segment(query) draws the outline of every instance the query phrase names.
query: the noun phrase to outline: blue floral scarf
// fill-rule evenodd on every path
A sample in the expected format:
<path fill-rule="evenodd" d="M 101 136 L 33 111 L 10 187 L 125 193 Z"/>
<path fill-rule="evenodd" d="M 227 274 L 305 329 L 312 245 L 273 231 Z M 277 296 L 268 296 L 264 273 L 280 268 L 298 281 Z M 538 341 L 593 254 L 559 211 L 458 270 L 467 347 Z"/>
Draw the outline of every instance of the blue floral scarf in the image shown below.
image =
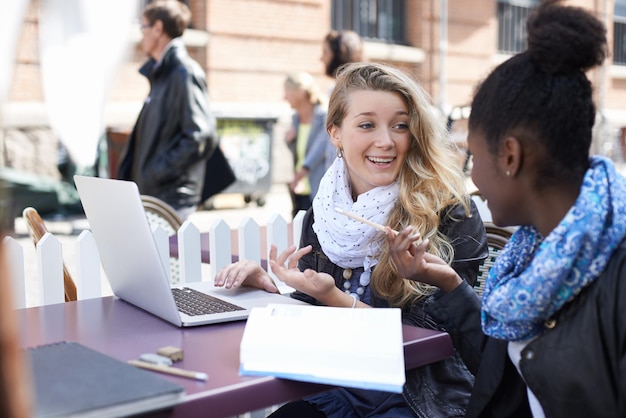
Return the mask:
<path fill-rule="evenodd" d="M 575 203 L 556 228 L 544 240 L 535 227 L 523 226 L 517 229 L 497 259 L 486 280 L 481 313 L 483 331 L 491 337 L 512 341 L 526 340 L 539 334 L 545 320 L 549 318 L 601 274 L 614 251 L 626 235 L 626 179 L 618 173 L 610 160 L 598 156 L 590 158 L 591 165 L 584 178 L 579 195 Z"/>

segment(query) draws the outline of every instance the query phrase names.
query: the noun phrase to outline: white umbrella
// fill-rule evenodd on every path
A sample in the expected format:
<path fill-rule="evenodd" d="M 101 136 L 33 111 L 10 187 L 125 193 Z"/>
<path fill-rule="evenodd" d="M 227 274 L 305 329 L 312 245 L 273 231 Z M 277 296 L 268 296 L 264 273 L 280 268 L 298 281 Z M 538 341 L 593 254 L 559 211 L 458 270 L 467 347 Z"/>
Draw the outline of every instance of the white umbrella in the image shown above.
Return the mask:
<path fill-rule="evenodd" d="M 111 83 L 130 43 L 130 25 L 137 16 L 137 4 L 135 0 L 43 0 L 39 30 L 40 38 L 40 52 L 43 89 L 51 126 L 66 147 L 74 163 L 79 167 L 87 167 L 93 165 L 97 154 L 98 142 L 104 130 L 104 107 Z"/>

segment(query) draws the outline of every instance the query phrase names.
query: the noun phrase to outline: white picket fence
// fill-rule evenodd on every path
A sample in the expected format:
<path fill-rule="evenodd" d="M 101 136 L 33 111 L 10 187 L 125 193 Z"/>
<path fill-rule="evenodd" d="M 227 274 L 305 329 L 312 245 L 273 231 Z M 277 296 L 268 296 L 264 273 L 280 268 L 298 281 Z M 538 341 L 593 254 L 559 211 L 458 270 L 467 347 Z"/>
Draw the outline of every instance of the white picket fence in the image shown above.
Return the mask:
<path fill-rule="evenodd" d="M 153 236 L 166 272 L 170 273 L 170 280 L 175 283 L 202 281 L 200 231 L 192 222 L 186 221 L 177 232 L 178 246 L 178 259 L 170 258 L 169 236 L 161 226 L 153 227 Z M 63 261 L 62 246 L 58 238 L 48 232 L 38 243 L 36 249 L 36 282 L 39 286 L 39 301 L 35 306 L 64 303 Z M 102 296 L 102 279 L 100 257 L 94 238 L 89 230 L 83 230 L 75 240 L 75 262 L 73 278 L 77 288 L 77 296 L 79 300 L 93 298 Z M 219 270 L 232 262 L 231 243 L 231 227 L 222 219 L 216 219 L 209 229 L 210 279 Z M 3 243 L 10 265 L 15 308 L 27 307 L 24 251 L 20 243 L 12 237 L 6 236 Z M 302 222 L 305 211 L 301 211 L 292 222 L 292 235 L 290 240 L 288 223 L 280 214 L 273 215 L 266 224 L 266 247 L 268 252 L 272 244 L 277 246 L 279 252 L 287 248 L 290 242 L 299 244 Z M 237 235 L 239 258 L 260 262 L 269 256 L 261 253 L 261 226 L 251 218 L 246 218 L 239 225 Z"/>

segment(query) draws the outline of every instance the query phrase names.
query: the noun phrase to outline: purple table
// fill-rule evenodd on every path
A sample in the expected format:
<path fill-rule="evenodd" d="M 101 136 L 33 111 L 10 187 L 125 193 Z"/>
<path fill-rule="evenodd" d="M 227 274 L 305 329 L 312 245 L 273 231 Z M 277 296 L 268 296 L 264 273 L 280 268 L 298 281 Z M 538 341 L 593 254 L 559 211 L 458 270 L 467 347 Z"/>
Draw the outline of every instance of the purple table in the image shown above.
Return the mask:
<path fill-rule="evenodd" d="M 184 401 L 173 409 L 150 415 L 157 417 L 229 417 L 281 403 L 326 390 L 329 386 L 294 381 L 269 377 L 243 377 L 238 375 L 239 359 L 239 346 L 245 325 L 244 321 L 190 328 L 180 329 L 115 297 L 107 297 L 17 310 L 22 348 L 62 341 L 74 341 L 124 361 L 138 358 L 141 353 L 154 352 L 160 347 L 172 345 L 183 348 L 185 357 L 177 366 L 191 370 L 209 373 L 209 381 L 203 382 L 162 374 L 163 378 L 176 382 L 185 388 Z M 445 359 L 452 354 L 452 343 L 447 333 L 407 326 L 403 326 L 405 362 L 408 369 Z"/>

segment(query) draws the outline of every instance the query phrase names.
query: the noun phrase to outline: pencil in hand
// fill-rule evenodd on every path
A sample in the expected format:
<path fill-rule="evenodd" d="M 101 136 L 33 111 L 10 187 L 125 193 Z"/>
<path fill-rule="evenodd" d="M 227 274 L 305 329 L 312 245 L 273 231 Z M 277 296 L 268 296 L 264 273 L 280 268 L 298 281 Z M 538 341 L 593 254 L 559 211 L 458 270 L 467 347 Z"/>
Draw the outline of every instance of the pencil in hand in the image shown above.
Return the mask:
<path fill-rule="evenodd" d="M 371 226 L 382 232 L 386 232 L 386 227 L 377 223 L 373 222 L 351 212 L 342 209 L 335 206 L 335 211 L 353 219 L 363 223 Z M 398 235 L 400 233 L 393 229 L 391 230 L 394 235 Z M 417 241 L 416 240 L 415 245 L 420 245 L 422 241 L 421 239 Z"/>
<path fill-rule="evenodd" d="M 348 211 L 342 209 L 335 206 L 334 210 L 348 217 L 363 223 L 369 225 L 382 232 L 385 232 L 386 230 L 385 226 L 379 224 L 366 219 L 360 216 Z M 398 231 L 392 230 L 395 236 L 398 234 Z"/>

